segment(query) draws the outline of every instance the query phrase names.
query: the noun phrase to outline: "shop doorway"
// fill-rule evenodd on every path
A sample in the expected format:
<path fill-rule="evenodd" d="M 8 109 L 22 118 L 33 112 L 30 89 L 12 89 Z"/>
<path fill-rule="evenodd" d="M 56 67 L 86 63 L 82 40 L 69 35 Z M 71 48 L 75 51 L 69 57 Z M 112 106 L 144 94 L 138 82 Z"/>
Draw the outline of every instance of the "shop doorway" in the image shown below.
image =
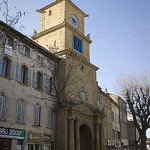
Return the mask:
<path fill-rule="evenodd" d="M 92 150 L 92 136 L 90 128 L 86 125 L 85 124 L 81 126 L 80 127 L 80 150 Z"/>
<path fill-rule="evenodd" d="M 11 140 L 9 139 L 1 139 L 0 137 L 0 150 L 10 150 L 11 146 Z"/>

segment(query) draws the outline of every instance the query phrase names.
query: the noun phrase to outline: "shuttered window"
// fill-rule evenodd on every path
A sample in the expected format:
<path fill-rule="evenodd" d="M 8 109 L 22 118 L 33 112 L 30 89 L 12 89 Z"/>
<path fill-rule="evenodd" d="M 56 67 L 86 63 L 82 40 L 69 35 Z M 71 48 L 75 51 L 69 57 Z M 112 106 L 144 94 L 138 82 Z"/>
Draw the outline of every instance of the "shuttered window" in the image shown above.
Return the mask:
<path fill-rule="evenodd" d="M 31 59 L 33 56 L 33 49 L 28 47 L 23 44 L 24 43 L 19 42 L 18 47 L 18 51 L 23 54 L 30 57 Z"/>
<path fill-rule="evenodd" d="M 40 54 L 38 54 L 37 57 L 38 62 L 43 64 L 43 56 Z"/>
<path fill-rule="evenodd" d="M 48 126 L 49 128 L 53 128 L 54 122 L 54 114 L 52 110 L 50 108 L 48 111 Z"/>
<path fill-rule="evenodd" d="M 23 67 L 18 61 L 16 71 L 16 81 L 17 81 L 24 84 L 31 85 L 31 80 L 32 70 L 31 69 L 26 67 L 26 66 L 23 65 Z"/>
<path fill-rule="evenodd" d="M 5 77 L 9 77 L 10 73 L 10 62 L 8 58 L 6 57 L 2 58 L 2 56 L 0 62 L 1 60 L 0 64 L 1 62 L 1 67 L 0 67 L 1 69 L 0 72 L 1 70 L 0 74 Z"/>
<path fill-rule="evenodd" d="M 37 89 L 41 90 L 42 88 L 42 75 L 39 71 L 37 74 Z"/>
<path fill-rule="evenodd" d="M 6 120 L 6 97 L 2 96 L 0 96 L 0 120 Z"/>
<path fill-rule="evenodd" d="M 24 123 L 25 119 L 25 103 L 23 101 L 19 101 L 18 104 L 17 117 L 17 122 Z"/>
<path fill-rule="evenodd" d="M 52 78 L 50 78 L 50 94 L 52 94 L 53 95 L 55 91 L 54 79 Z"/>
<path fill-rule="evenodd" d="M 34 124 L 39 126 L 40 124 L 40 105 L 36 105 L 38 106 L 35 106 L 34 111 Z"/>
<path fill-rule="evenodd" d="M 55 65 L 54 61 L 50 61 L 50 68 L 51 70 L 55 70 Z"/>

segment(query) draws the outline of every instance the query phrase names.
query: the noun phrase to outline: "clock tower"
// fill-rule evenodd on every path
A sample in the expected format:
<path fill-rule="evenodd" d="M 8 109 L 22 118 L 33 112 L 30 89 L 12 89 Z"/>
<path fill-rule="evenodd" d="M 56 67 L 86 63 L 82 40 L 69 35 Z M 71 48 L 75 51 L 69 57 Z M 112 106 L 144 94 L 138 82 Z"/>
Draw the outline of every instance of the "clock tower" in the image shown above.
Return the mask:
<path fill-rule="evenodd" d="M 78 53 L 88 61 L 90 61 L 89 50 L 89 45 L 92 41 L 90 39 L 89 35 L 85 36 L 84 33 L 84 18 L 89 16 L 86 14 L 73 3 L 69 0 L 56 0 L 56 1 L 36 11 L 40 13 L 40 31 L 39 33 L 35 33 L 33 37 L 32 38 L 39 44 L 46 48 L 55 53 L 66 50 L 70 50 L 70 49 L 74 50 Z"/>
<path fill-rule="evenodd" d="M 64 85 L 65 82 L 62 82 L 68 80 L 67 76 L 70 75 L 69 83 L 66 87 L 63 94 L 62 99 L 63 101 L 65 98 L 65 105 L 67 97 L 67 102 L 69 102 L 65 109 L 61 109 L 59 112 L 58 119 L 59 140 L 60 150 L 98 150 L 103 149 L 102 126 L 103 119 L 104 115 L 98 107 L 97 102 L 98 101 L 97 94 L 98 89 L 97 88 L 96 73 L 97 67 L 90 63 L 89 46 L 92 41 L 90 40 L 90 36 L 84 34 L 84 18 L 89 16 L 80 9 L 70 0 L 56 0 L 56 1 L 36 11 L 40 13 L 40 31 L 38 34 L 35 30 L 33 38 L 36 42 L 55 54 L 62 58 L 58 66 L 58 88 Z M 66 72 L 70 69 L 73 71 L 69 74 Z"/>

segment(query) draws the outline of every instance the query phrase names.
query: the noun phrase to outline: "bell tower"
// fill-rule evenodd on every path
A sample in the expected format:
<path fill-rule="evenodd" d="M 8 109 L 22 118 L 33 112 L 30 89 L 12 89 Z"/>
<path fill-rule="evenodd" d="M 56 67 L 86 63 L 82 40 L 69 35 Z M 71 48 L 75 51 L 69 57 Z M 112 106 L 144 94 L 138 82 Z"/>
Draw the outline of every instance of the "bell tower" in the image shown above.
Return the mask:
<path fill-rule="evenodd" d="M 86 14 L 73 3 L 69 0 L 56 0 L 56 1 L 36 11 L 40 13 L 40 31 L 39 33 L 35 32 L 34 36 L 32 38 L 39 44 L 56 54 L 61 52 L 62 51 L 72 50 L 77 53 L 81 56 L 88 61 L 90 61 L 89 50 L 89 45 L 92 41 L 90 39 L 89 35 L 85 36 L 84 33 L 84 18 L 89 16 Z"/>

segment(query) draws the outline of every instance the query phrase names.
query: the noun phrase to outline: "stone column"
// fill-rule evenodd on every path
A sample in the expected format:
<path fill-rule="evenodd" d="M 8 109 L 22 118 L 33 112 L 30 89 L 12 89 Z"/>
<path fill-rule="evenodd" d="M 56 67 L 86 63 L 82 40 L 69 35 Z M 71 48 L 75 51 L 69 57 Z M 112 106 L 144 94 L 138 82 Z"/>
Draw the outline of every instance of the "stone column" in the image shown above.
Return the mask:
<path fill-rule="evenodd" d="M 75 131 L 75 147 L 76 149 L 74 150 L 80 150 L 80 132 L 79 125 L 79 121 L 78 117 L 75 121 L 75 128 L 76 126 Z"/>
<path fill-rule="evenodd" d="M 99 127 L 100 133 L 100 150 L 103 150 L 103 141 L 104 143 L 103 136 L 103 126 L 104 125 L 100 124 L 100 129 Z"/>
<path fill-rule="evenodd" d="M 74 120 L 71 116 L 71 118 L 69 118 L 69 150 L 74 150 Z"/>
<path fill-rule="evenodd" d="M 96 150 L 100 150 L 100 139 L 99 134 L 100 136 L 99 131 L 99 124 L 97 122 L 95 125 L 95 132 L 96 136 L 95 134 L 96 140 Z"/>

